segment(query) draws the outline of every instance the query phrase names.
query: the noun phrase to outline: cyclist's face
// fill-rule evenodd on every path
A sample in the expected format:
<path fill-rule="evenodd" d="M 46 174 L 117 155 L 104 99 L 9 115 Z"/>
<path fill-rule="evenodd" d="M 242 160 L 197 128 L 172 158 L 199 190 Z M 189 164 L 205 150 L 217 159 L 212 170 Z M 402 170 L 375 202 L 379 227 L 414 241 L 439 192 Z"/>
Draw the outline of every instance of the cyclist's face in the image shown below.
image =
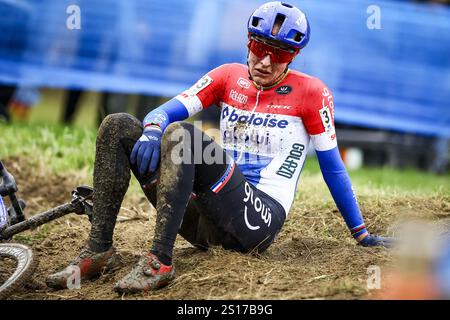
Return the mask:
<path fill-rule="evenodd" d="M 279 49 L 255 40 L 249 40 L 248 46 L 249 48 L 248 64 L 250 73 L 254 81 L 258 84 L 264 86 L 268 86 L 278 81 L 283 72 L 295 56 L 296 54 Z"/>

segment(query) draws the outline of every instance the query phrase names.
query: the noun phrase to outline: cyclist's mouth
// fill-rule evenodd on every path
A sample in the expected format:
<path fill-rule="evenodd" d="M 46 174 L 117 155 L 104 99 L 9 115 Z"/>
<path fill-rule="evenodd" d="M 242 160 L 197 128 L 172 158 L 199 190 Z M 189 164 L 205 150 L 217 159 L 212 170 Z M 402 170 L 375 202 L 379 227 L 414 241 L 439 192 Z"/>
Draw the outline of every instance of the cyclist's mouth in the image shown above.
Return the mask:
<path fill-rule="evenodd" d="M 254 68 L 254 72 L 255 70 L 257 74 L 255 75 L 265 77 L 272 74 L 271 73 L 271 72 L 263 70 L 264 69 Z"/>

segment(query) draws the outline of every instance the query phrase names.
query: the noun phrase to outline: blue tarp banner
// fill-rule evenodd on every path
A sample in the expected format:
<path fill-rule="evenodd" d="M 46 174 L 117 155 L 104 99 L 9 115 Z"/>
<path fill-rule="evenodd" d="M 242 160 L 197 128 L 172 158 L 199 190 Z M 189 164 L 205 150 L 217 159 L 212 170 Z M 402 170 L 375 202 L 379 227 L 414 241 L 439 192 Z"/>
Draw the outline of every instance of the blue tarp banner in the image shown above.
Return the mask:
<path fill-rule="evenodd" d="M 223 63 L 246 61 L 246 23 L 251 12 L 264 1 L 214 0 L 11 0 L 0 0 L 0 82 L 31 86 L 75 88 L 159 95 L 170 97 L 187 88 L 205 73 Z M 296 69 L 321 78 L 335 94 L 336 121 L 347 124 L 450 137 L 450 8 L 440 5 L 416 4 L 406 2 L 378 1 L 373 7 L 373 1 L 357 0 L 297 0 L 289 2 L 300 7 L 308 16 L 312 30 L 310 43 L 291 66 Z M 79 22 L 73 20 L 79 12 Z"/>

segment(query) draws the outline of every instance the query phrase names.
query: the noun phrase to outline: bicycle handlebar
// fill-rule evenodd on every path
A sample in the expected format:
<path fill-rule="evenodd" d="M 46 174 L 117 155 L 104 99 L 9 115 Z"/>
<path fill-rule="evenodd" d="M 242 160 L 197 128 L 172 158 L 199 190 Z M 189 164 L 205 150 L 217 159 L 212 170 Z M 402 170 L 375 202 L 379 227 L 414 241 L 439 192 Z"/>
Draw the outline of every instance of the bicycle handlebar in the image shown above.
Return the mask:
<path fill-rule="evenodd" d="M 14 178 L 6 169 L 1 161 L 0 162 L 0 176 L 2 179 L 0 186 L 0 195 L 4 197 L 8 196 L 18 191 L 16 183 Z"/>

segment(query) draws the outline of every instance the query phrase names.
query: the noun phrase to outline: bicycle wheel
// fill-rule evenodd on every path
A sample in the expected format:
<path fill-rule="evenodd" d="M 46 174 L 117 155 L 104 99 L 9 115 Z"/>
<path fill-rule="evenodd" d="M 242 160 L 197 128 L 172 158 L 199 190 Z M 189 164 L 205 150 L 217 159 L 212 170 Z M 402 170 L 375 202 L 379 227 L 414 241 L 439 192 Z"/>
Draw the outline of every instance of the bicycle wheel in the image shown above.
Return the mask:
<path fill-rule="evenodd" d="M 0 283 L 0 300 L 8 297 L 13 292 L 24 285 L 32 275 L 35 270 L 36 264 L 32 250 L 28 247 L 24 245 L 12 243 L 0 244 L 0 260 L 2 265 L 6 265 L 12 270 L 4 270 L 5 267 L 0 268 L 0 275 L 2 279 Z M 6 263 L 5 261 L 7 260 L 13 260 Z"/>

